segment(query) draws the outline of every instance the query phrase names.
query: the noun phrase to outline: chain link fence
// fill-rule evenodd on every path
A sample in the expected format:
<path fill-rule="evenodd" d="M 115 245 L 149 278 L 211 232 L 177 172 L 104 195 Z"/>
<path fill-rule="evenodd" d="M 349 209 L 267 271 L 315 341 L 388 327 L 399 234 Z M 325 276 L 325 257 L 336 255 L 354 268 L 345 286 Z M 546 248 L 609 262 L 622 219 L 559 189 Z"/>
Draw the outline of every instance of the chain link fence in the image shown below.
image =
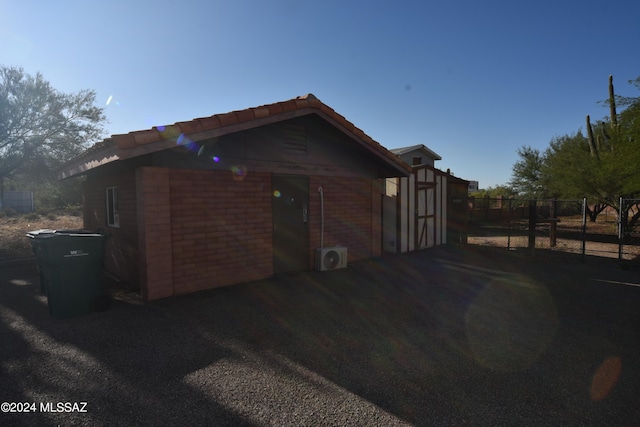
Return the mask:
<path fill-rule="evenodd" d="M 464 220 L 460 233 L 459 241 L 466 244 L 491 246 L 513 250 L 545 250 L 628 260 L 640 260 L 640 199 L 621 199 L 619 205 L 622 209 L 607 207 L 596 216 L 595 221 L 589 213 L 594 208 L 587 199 L 565 200 L 539 200 L 488 198 L 476 199 L 459 200 L 454 206 L 462 207 Z"/>

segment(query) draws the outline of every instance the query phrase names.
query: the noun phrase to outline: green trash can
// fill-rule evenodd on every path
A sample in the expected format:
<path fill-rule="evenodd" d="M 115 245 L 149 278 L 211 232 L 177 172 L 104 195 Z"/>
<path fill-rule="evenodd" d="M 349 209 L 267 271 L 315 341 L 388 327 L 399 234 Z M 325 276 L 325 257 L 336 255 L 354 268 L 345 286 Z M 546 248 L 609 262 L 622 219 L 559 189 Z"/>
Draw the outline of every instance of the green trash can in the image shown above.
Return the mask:
<path fill-rule="evenodd" d="M 46 295 L 47 284 L 46 280 L 46 276 L 44 273 L 44 269 L 45 267 L 42 262 L 43 250 L 42 245 L 44 241 L 43 237 L 50 234 L 55 233 L 55 230 L 47 229 L 41 229 L 28 232 L 26 236 L 30 238 L 31 246 L 36 258 L 39 275 L 40 283 L 40 292 Z"/>
<path fill-rule="evenodd" d="M 40 273 L 40 289 L 47 295 L 49 311 L 52 316 L 59 319 L 64 319 L 90 313 L 99 306 L 103 306 L 106 298 L 104 287 L 103 259 L 106 236 L 102 234 L 80 230 L 37 230 L 26 234 L 31 240 Z"/>

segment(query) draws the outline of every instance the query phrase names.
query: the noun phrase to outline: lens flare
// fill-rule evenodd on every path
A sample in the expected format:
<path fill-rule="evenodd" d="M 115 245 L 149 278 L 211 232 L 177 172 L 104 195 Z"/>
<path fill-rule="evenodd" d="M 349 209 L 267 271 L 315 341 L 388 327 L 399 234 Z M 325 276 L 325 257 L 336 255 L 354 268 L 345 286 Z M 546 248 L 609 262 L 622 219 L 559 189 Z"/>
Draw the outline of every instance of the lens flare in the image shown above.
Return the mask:
<path fill-rule="evenodd" d="M 277 190 L 274 190 L 273 195 L 274 197 L 279 198 L 281 197 L 281 192 Z"/>
<path fill-rule="evenodd" d="M 515 372 L 525 370 L 531 366 L 547 348 L 555 335 L 558 323 L 557 312 L 554 301 L 546 287 L 523 277 L 514 276 L 492 279 L 471 303 L 465 316 L 467 337 L 473 354 L 479 364 L 489 369 L 501 372 Z"/>
<path fill-rule="evenodd" d="M 107 107 L 112 106 L 120 107 L 121 105 L 121 104 L 118 100 L 114 99 L 114 97 L 115 96 L 111 95 L 107 98 L 106 103 L 106 105 Z"/>
<path fill-rule="evenodd" d="M 220 158 L 216 156 L 214 156 L 213 155 L 212 160 L 217 163 L 220 161 Z"/>
<path fill-rule="evenodd" d="M 246 166 L 239 165 L 241 166 L 232 166 L 231 169 L 232 174 L 234 181 L 243 181 L 246 177 L 247 173 L 247 169 Z"/>
<path fill-rule="evenodd" d="M 599 401 L 604 399 L 612 391 L 619 379 L 622 369 L 622 359 L 618 356 L 613 356 L 604 360 L 597 370 L 592 379 L 590 393 L 592 401 Z"/>

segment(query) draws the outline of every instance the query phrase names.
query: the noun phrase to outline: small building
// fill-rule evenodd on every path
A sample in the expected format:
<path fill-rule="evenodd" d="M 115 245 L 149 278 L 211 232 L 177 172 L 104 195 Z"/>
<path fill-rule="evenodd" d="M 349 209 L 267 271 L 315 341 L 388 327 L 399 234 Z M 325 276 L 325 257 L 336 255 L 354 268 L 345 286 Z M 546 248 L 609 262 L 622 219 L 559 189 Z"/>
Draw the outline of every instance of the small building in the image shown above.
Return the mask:
<path fill-rule="evenodd" d="M 60 179 L 85 175 L 84 200 L 84 228 L 104 229 L 108 235 L 104 268 L 111 274 L 140 291 L 144 299 L 152 300 L 319 267 L 316 257 L 326 248 L 340 248 L 338 261 L 332 258 L 327 268 L 382 255 L 382 199 L 385 177 L 407 177 L 412 171 L 408 165 L 314 96 L 310 94 L 290 100 L 114 136 L 97 143 L 62 169 Z"/>
<path fill-rule="evenodd" d="M 390 151 L 398 156 L 409 165 L 418 166 L 426 165 L 431 167 L 435 167 L 435 161 L 443 159 L 439 155 L 431 150 L 423 144 L 413 145 L 413 146 L 391 149 Z"/>
<path fill-rule="evenodd" d="M 459 234 L 449 228 L 449 212 L 453 205 L 449 197 L 453 194 L 457 196 L 462 185 L 466 191 L 468 182 L 452 176 L 449 171 L 444 172 L 435 168 L 435 161 L 442 159 L 439 155 L 424 145 L 407 146 L 390 150 L 412 166 L 412 173 L 407 177 L 387 178 L 385 188 L 385 196 L 383 200 L 383 251 L 394 253 L 404 253 L 446 244 L 449 236 L 458 236 Z M 458 217 L 455 213 L 454 220 Z"/>

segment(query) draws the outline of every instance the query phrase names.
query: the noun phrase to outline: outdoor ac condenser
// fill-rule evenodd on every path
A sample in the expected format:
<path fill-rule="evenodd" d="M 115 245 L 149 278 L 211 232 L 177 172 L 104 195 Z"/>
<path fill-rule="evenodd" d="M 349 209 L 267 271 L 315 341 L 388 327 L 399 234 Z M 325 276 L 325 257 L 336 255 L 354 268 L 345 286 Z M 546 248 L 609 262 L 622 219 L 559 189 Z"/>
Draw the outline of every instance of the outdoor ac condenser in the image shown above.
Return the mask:
<path fill-rule="evenodd" d="M 347 267 L 347 247 L 327 247 L 325 248 L 316 248 L 316 269 L 322 271 L 338 269 Z"/>

